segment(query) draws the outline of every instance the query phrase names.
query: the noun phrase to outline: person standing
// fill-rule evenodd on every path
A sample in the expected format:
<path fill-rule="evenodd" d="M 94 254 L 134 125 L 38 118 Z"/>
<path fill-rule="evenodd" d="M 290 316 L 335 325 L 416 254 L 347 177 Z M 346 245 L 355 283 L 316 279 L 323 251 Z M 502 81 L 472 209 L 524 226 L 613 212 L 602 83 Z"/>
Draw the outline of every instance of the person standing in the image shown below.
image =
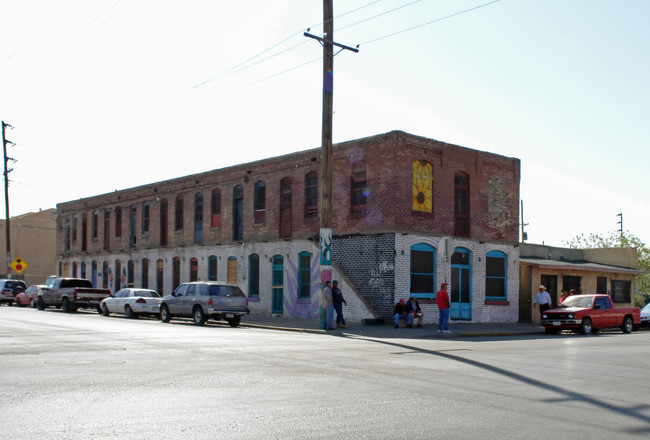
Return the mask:
<path fill-rule="evenodd" d="M 540 313 L 540 320 L 543 313 L 551 307 L 552 301 L 550 295 L 547 291 L 545 285 L 539 285 L 539 292 L 536 296 L 534 303 L 534 306 L 539 305 Z"/>
<path fill-rule="evenodd" d="M 423 314 L 418 301 L 416 297 L 411 297 L 409 301 L 406 305 L 407 309 L 407 312 L 411 314 L 411 320 L 413 323 L 414 318 L 418 318 L 417 327 L 422 327 Z"/>
<path fill-rule="evenodd" d="M 331 282 L 329 280 L 325 282 L 325 286 L 322 291 L 323 298 L 323 302 L 326 307 L 326 319 L 325 330 L 334 330 L 333 326 L 333 318 L 334 310 L 332 294 L 331 286 Z"/>
<path fill-rule="evenodd" d="M 334 309 L 336 313 L 336 322 L 337 328 L 349 328 L 345 321 L 342 308 L 344 303 L 347 307 L 347 303 L 343 297 L 342 292 L 338 286 L 338 281 L 334 280 L 332 283 L 332 296 Z"/>
<path fill-rule="evenodd" d="M 449 330 L 450 303 L 449 296 L 447 290 L 448 283 L 441 283 L 441 289 L 437 292 L 436 299 L 439 311 L 438 328 L 438 332 L 444 333 L 448 334 L 453 332 Z"/>

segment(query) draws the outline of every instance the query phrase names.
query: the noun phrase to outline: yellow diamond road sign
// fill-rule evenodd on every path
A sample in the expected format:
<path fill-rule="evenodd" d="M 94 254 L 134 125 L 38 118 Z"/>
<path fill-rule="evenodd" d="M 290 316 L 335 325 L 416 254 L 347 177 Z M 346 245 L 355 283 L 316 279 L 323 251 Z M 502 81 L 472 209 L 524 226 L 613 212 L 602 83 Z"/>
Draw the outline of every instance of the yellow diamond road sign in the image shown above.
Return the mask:
<path fill-rule="evenodd" d="M 25 261 L 20 258 L 16 258 L 10 265 L 12 269 L 14 269 L 15 272 L 19 274 L 23 272 L 28 266 L 28 265 Z"/>

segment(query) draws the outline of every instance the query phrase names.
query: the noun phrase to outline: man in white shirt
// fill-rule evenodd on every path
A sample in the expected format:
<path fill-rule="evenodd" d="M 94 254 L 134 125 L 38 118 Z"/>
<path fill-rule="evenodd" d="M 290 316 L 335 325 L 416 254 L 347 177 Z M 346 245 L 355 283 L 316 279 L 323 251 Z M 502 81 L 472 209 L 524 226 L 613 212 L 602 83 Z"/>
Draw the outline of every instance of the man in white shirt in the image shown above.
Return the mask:
<path fill-rule="evenodd" d="M 539 292 L 536 296 L 534 303 L 534 306 L 539 304 L 540 314 L 540 318 L 543 313 L 551 307 L 552 303 L 551 296 L 547 291 L 545 285 L 539 285 Z"/>

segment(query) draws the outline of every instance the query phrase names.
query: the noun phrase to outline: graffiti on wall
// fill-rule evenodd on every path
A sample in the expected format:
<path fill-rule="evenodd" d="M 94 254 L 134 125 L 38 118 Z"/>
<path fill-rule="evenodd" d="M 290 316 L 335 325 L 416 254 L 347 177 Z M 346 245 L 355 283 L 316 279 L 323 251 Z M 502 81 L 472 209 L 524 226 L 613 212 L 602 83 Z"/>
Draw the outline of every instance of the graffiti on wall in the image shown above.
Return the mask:
<path fill-rule="evenodd" d="M 385 275 L 386 274 L 394 271 L 394 264 L 388 261 L 384 261 L 379 263 L 377 267 L 370 270 L 370 277 L 368 281 L 368 287 L 374 290 L 377 290 L 381 296 L 389 297 L 393 295 L 392 289 L 392 285 L 387 285 L 387 279 Z"/>
<path fill-rule="evenodd" d="M 319 259 L 314 259 L 310 268 L 310 294 L 309 298 L 299 298 L 300 286 L 300 272 L 298 266 L 291 258 L 287 258 L 287 262 L 289 267 L 285 267 L 286 282 L 288 294 L 284 296 L 284 307 L 286 311 L 295 317 L 304 318 L 313 318 L 318 317 L 319 313 L 320 299 L 320 274 Z"/>

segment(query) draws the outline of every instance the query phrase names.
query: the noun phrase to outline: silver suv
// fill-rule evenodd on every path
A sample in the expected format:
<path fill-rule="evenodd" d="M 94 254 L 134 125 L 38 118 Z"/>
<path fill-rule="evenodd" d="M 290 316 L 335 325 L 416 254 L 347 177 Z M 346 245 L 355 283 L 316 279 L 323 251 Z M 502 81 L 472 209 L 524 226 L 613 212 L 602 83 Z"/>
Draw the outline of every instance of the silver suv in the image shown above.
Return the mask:
<path fill-rule="evenodd" d="M 171 295 L 164 296 L 161 301 L 160 316 L 162 322 L 169 322 L 173 316 L 186 317 L 191 317 L 196 325 L 204 325 L 208 318 L 227 321 L 231 327 L 236 327 L 240 324 L 241 316 L 249 314 L 248 299 L 238 286 L 234 285 L 207 281 L 209 282 L 193 282 L 180 284 Z"/>

